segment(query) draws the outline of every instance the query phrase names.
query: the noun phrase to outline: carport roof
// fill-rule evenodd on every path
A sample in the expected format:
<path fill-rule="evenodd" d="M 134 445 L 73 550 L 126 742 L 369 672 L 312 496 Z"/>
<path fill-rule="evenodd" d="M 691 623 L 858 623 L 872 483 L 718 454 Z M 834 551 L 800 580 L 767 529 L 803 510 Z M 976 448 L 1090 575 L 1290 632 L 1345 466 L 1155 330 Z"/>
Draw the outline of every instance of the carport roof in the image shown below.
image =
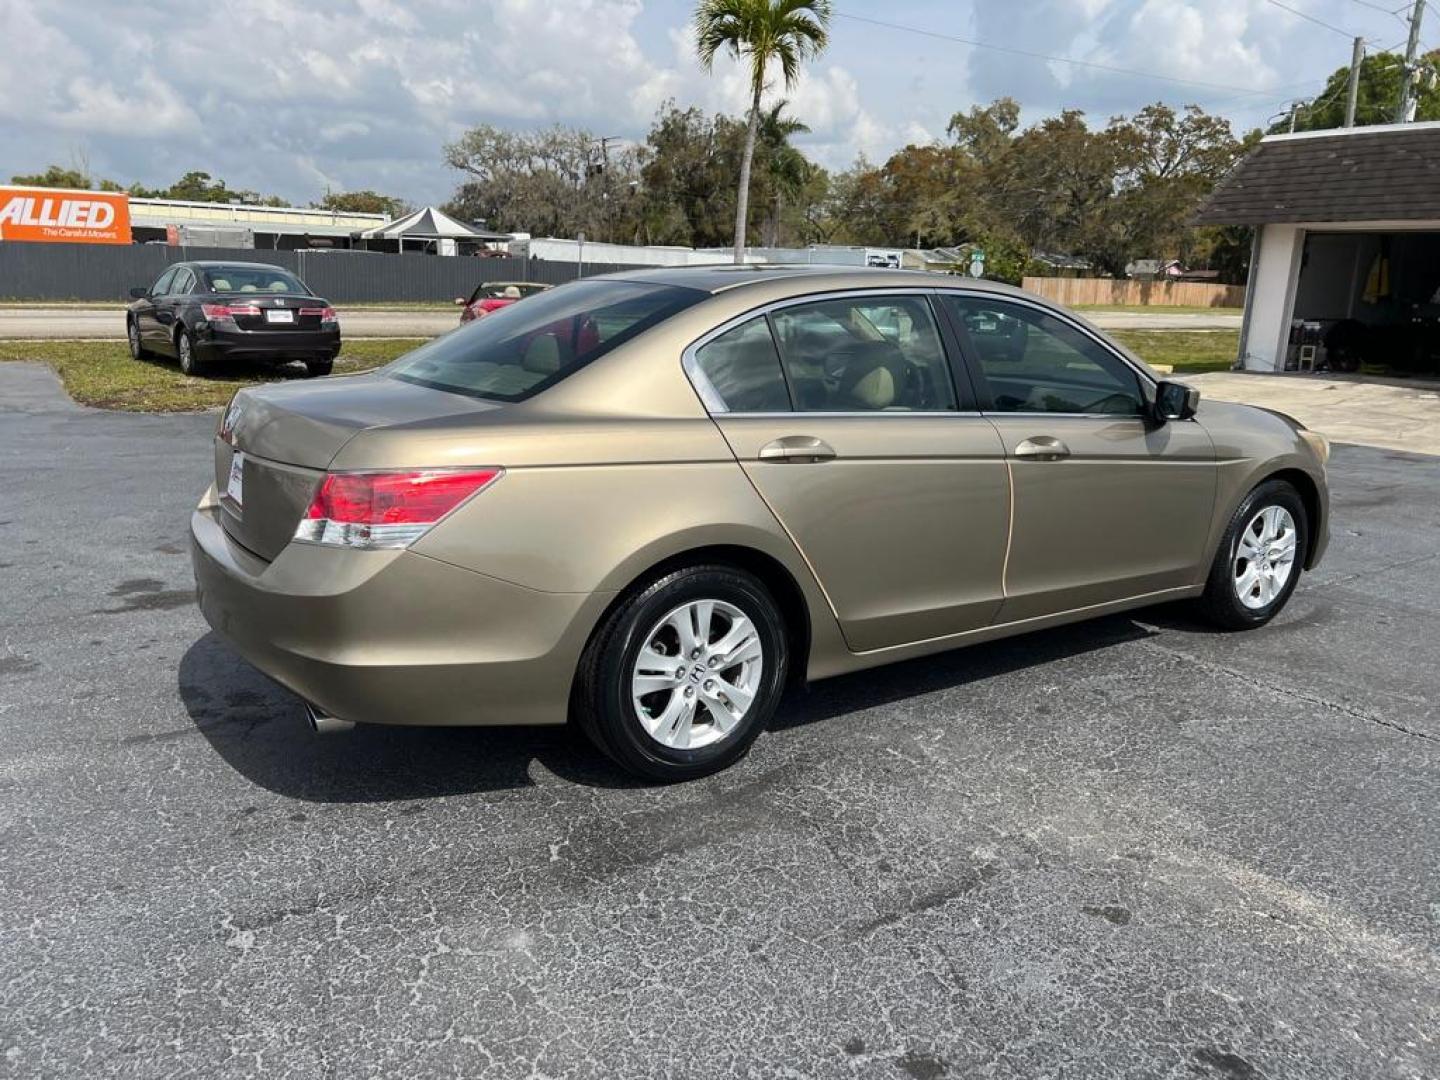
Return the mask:
<path fill-rule="evenodd" d="M 1373 221 L 1440 220 L 1440 123 L 1415 123 L 1269 136 L 1231 170 L 1196 216 L 1195 224 L 1206 225 Z"/>

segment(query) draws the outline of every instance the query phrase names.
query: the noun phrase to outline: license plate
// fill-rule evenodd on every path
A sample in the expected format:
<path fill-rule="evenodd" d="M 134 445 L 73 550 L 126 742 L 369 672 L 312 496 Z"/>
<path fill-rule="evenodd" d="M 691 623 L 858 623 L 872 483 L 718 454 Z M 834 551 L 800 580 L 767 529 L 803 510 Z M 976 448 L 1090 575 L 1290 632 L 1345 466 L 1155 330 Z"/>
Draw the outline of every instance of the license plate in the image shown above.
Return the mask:
<path fill-rule="evenodd" d="M 244 457 L 243 453 L 238 451 L 233 454 L 230 466 L 226 490 L 226 495 L 237 507 L 243 505 L 243 487 Z"/>
<path fill-rule="evenodd" d="M 289 309 L 267 309 L 265 313 L 267 323 L 276 324 L 291 324 L 295 322 L 295 315 L 293 311 Z"/>

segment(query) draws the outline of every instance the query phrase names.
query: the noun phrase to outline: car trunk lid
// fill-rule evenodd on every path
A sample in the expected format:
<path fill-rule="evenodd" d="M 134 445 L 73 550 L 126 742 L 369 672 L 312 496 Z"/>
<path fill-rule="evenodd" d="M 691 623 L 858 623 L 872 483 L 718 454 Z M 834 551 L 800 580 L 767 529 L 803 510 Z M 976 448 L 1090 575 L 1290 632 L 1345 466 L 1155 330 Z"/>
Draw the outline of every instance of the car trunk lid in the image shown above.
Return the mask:
<path fill-rule="evenodd" d="M 235 292 L 217 296 L 213 303 L 225 306 L 238 329 L 255 332 L 283 332 L 320 329 L 326 302 L 306 294 L 284 294 Z"/>
<path fill-rule="evenodd" d="M 240 392 L 226 414 L 224 436 L 215 440 L 215 482 L 221 501 L 224 529 L 239 543 L 264 559 L 272 559 L 289 543 L 331 462 L 343 447 L 360 432 L 371 428 L 487 412 L 497 405 L 377 375 L 362 375 L 308 383 L 272 384 Z"/>

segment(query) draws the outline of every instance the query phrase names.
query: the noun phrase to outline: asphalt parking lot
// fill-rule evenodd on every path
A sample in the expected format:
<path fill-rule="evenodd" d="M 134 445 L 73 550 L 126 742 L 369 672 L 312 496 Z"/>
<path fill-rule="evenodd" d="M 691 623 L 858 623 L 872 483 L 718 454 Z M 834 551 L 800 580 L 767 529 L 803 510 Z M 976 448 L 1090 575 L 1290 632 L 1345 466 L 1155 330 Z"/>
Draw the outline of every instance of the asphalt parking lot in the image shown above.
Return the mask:
<path fill-rule="evenodd" d="M 1211 634 L 1173 607 L 1113 618 L 825 683 L 792 700 L 743 764 L 714 779 L 665 789 L 632 786 L 566 730 L 361 731 L 322 740 L 308 734 L 299 705 L 211 636 L 192 604 L 186 516 L 207 480 L 213 416 L 90 413 L 68 403 L 46 368 L 6 363 L 0 374 L 0 1075 L 27 1076 L 965 1077 L 1422 1078 L 1440 1073 L 1440 457 L 1340 446 L 1331 467 L 1336 519 L 1330 556 L 1271 627 L 1248 635 Z"/>

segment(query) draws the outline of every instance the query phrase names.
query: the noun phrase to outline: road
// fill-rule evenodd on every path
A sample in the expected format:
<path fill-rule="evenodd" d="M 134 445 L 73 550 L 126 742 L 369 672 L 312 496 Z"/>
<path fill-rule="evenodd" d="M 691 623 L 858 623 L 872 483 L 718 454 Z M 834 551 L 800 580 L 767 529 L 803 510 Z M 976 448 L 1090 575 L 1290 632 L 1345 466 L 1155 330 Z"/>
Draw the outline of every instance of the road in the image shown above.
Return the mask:
<path fill-rule="evenodd" d="M 71 406 L 44 367 L 1 364 L 0 389 L 0 1076 L 282 1077 L 1012 1077 L 1343 1080 L 1440 1076 L 1440 549 L 1440 459 L 1341 446 L 1332 465 L 1336 518 L 1332 553 L 1274 625 L 1247 635 L 1210 633 L 1173 607 L 1107 619 L 820 684 L 791 699 L 745 761 L 721 777 L 669 788 L 635 786 L 565 730 L 364 730 L 318 740 L 306 731 L 298 702 L 239 659 L 197 617 L 185 544 L 187 512 L 207 480 L 213 415 L 112 415 Z"/>
<path fill-rule="evenodd" d="M 36 307 L 32 308 L 0 307 L 0 339 L 122 339 L 124 335 L 123 309 L 118 307 Z M 458 324 L 456 311 L 342 309 L 340 311 L 342 334 L 357 337 L 425 337 L 445 332 Z M 1085 316 L 1101 327 L 1113 329 L 1239 329 L 1240 314 L 1187 314 L 1106 312 L 1086 311 Z"/>

